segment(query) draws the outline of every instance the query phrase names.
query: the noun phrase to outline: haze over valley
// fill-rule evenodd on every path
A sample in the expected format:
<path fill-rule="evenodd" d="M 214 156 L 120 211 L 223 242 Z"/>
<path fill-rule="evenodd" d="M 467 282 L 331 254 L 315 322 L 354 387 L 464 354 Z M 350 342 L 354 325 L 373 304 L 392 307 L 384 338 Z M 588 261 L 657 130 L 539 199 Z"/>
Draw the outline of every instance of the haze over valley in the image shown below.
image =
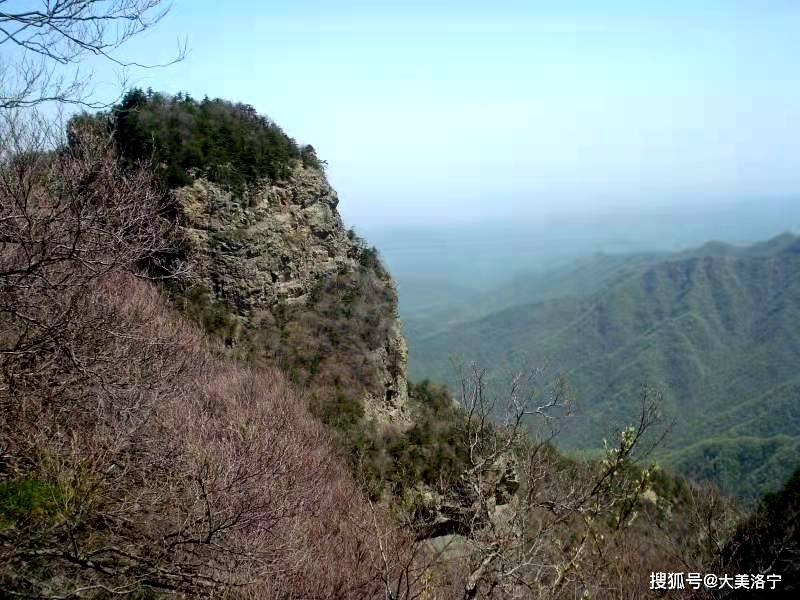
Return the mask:
<path fill-rule="evenodd" d="M 610 254 L 668 252 L 691 248 L 713 240 L 742 245 L 764 240 L 785 232 L 800 232 L 800 196 L 732 199 L 710 202 L 676 202 L 655 208 L 645 196 L 638 208 L 616 208 L 599 203 L 583 212 L 548 217 L 536 214 L 537 199 L 530 199 L 528 209 L 515 218 L 502 218 L 487 210 L 482 220 L 457 223 L 436 223 L 396 226 L 367 227 L 359 230 L 380 252 L 391 269 L 400 290 L 400 311 L 406 326 L 413 328 L 419 323 L 435 326 L 435 321 L 452 319 L 469 307 L 466 314 L 527 302 L 525 297 L 515 298 L 510 292 L 515 281 L 557 270 L 598 253 Z M 428 324 L 426 316 L 436 317 Z"/>

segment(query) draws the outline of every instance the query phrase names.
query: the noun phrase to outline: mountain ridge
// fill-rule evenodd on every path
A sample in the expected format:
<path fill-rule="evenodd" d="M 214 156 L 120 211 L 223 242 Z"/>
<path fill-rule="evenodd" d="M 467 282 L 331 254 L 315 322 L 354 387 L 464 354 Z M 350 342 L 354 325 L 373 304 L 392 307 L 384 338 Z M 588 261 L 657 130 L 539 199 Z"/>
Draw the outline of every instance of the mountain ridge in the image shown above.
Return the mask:
<path fill-rule="evenodd" d="M 667 465 L 690 475 L 712 479 L 732 491 L 751 497 L 767 489 L 789 471 L 772 465 L 793 445 L 785 438 L 773 439 L 774 420 L 763 414 L 751 424 L 765 448 L 772 448 L 764 467 L 774 475 L 749 482 L 737 465 L 747 462 L 739 458 L 727 467 L 731 474 L 714 474 L 711 463 L 729 461 L 733 446 L 729 439 L 743 436 L 742 427 L 717 428 L 709 414 L 762 397 L 784 403 L 793 437 L 800 434 L 800 422 L 791 410 L 796 395 L 793 366 L 800 357 L 800 332 L 796 324 L 800 294 L 795 275 L 800 273 L 800 238 L 787 233 L 751 247 L 740 247 L 716 242 L 664 257 L 595 258 L 610 265 L 609 280 L 600 283 L 598 291 L 511 307 L 420 340 L 412 339 L 412 376 L 448 379 L 443 357 L 452 348 L 476 350 L 470 358 L 497 363 L 549 364 L 564 371 L 585 411 L 566 432 L 566 447 L 592 447 L 583 440 L 588 436 L 596 445 L 613 425 L 625 420 L 640 385 L 651 384 L 663 390 L 665 411 L 676 418 L 676 426 L 660 456 Z M 584 273 L 579 266 L 573 272 L 576 280 Z M 693 450 L 671 455 L 683 447 Z"/>

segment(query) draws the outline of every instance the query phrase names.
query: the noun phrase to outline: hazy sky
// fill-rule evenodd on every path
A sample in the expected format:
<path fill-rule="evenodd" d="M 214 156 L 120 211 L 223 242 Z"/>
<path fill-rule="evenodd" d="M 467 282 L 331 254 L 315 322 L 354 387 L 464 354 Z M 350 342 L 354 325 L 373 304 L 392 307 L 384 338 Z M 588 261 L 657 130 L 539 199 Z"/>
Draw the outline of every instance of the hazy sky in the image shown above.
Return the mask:
<path fill-rule="evenodd" d="M 355 2 L 304 0 L 253 2 L 176 0 L 173 11 L 156 30 L 127 49 L 126 56 L 155 62 L 169 56 L 181 36 L 189 39 L 190 55 L 183 63 L 164 70 L 134 74 L 138 84 L 166 91 L 223 97 L 253 104 L 300 141 L 313 144 L 329 163 L 329 176 L 342 197 L 341 209 L 347 222 L 367 228 L 386 223 L 435 222 L 516 217 L 626 207 L 800 192 L 800 2 L 766 0 L 585 2 L 455 1 L 418 0 Z M 107 71 L 99 70 L 100 80 L 114 80 Z"/>

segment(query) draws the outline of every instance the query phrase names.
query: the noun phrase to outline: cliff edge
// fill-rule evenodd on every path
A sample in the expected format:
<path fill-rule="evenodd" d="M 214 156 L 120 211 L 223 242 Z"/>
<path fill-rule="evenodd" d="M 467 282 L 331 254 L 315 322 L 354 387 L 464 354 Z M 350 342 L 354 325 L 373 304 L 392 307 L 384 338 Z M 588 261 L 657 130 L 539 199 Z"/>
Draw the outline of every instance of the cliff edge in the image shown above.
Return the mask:
<path fill-rule="evenodd" d="M 294 161 L 284 179 L 277 181 L 263 179 L 239 196 L 202 176 L 175 191 L 193 286 L 207 294 L 210 304 L 223 303 L 236 316 L 235 333 L 228 337 L 227 345 L 247 344 L 249 355 L 275 360 L 306 383 L 317 378 L 341 388 L 360 388 L 365 415 L 398 423 L 407 421 L 407 350 L 397 313 L 397 296 L 394 284 L 373 250 L 344 225 L 337 209 L 338 197 L 321 168 Z M 330 320 L 349 321 L 347 330 L 356 334 L 345 340 Z M 335 373 L 350 363 L 357 365 L 357 374 Z M 344 386 L 342 381 L 355 375 L 358 380 Z"/>

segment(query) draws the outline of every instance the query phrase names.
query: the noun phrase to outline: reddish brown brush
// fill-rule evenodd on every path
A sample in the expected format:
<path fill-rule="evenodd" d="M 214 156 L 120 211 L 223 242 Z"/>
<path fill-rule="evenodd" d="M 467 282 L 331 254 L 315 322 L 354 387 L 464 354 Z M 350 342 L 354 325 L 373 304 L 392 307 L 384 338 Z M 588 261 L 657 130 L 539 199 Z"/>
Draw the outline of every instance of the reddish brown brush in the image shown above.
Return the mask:
<path fill-rule="evenodd" d="M 367 506 L 318 423 L 308 414 L 305 401 L 275 369 L 251 370 L 211 357 L 200 334 L 167 307 L 153 284 L 143 279 L 136 265 L 166 248 L 160 197 L 144 169 L 125 170 L 118 165 L 111 150 L 94 139 L 63 151 L 7 149 L 0 172 L 0 404 L 2 408 L 0 484 L 22 497 L 29 511 L 4 509 L 0 519 L 0 581 L 4 588 L 26 595 L 62 597 L 88 593 L 126 594 L 142 588 L 206 595 L 223 592 L 260 597 L 370 597 L 378 587 L 372 542 L 356 524 L 364 520 Z"/>

